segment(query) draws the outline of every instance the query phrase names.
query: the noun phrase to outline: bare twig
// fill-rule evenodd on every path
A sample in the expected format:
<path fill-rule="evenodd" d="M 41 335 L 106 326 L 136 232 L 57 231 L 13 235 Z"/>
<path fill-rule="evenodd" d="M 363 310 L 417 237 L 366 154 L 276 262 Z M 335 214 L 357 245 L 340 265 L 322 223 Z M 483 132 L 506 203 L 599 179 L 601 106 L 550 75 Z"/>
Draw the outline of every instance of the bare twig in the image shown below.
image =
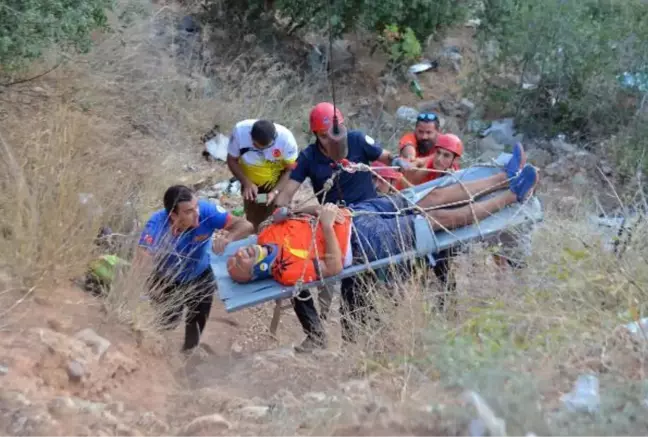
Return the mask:
<path fill-rule="evenodd" d="M 0 86 L 5 87 L 9 87 L 15 85 L 24 83 L 32 81 L 42 77 L 50 73 L 58 68 L 64 62 L 59 62 L 59 63 L 44 72 L 41 73 L 35 76 L 29 78 L 17 80 L 15 81 L 3 84 L 0 84 Z"/>

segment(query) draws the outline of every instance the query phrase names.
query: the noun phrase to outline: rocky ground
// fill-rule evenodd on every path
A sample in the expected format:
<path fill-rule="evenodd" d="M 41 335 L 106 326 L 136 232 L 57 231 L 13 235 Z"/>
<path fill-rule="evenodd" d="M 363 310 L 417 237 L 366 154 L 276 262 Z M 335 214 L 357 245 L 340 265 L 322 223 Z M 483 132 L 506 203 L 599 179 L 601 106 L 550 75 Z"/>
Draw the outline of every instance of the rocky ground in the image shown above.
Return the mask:
<path fill-rule="evenodd" d="M 118 319 L 103 302 L 68 282 L 48 284 L 47 289 L 24 294 L 15 292 L 10 277 L 0 277 L 0 423 L 0 433 L 10 435 L 217 435 L 300 434 L 449 435 L 469 432 L 469 421 L 454 422 L 441 419 L 445 410 L 466 408 L 460 392 L 412 369 L 407 362 L 393 368 L 384 363 L 369 363 L 361 348 L 345 349 L 340 343 L 337 316 L 330 323 L 332 343 L 329 349 L 311 356 L 295 355 L 291 347 L 303 338 L 292 311 L 284 313 L 277 340 L 267 333 L 273 304 L 228 315 L 216 301 L 200 351 L 188 358 L 178 353 L 184 328 L 169 332 L 142 331 Z M 560 138 L 527 140 L 520 136 L 509 120 L 478 118 L 475 105 L 461 95 L 459 82 L 469 72 L 474 54 L 470 27 L 460 27 L 442 42 L 430 44 L 425 56 L 437 62 L 437 68 L 417 75 L 424 90 L 424 100 L 418 99 L 403 82 L 382 71 L 384 63 L 367 56 L 360 44 L 338 44 L 347 69 L 356 69 L 361 79 L 347 79 L 359 89 L 342 103 L 349 119 L 391 148 L 418 110 L 434 110 L 442 114 L 444 130 L 463 134 L 469 152 L 464 165 L 490 160 L 522 139 L 530 161 L 541 169 L 540 195 L 549 208 L 568 209 L 581 207 L 586 193 L 598 193 L 599 203 L 609 210 L 617 205 L 608 188 L 615 175 L 610 163 Z M 106 99 L 120 110 L 106 116 L 114 123 L 101 140 L 117 137 L 138 154 L 134 164 L 144 167 L 162 154 L 160 180 L 171 175 L 176 182 L 189 184 L 233 210 L 241 205 L 239 195 L 224 192 L 229 175 L 223 162 L 204 160 L 201 138 L 213 124 L 213 114 L 227 121 L 242 111 L 207 108 L 222 102 L 211 100 L 217 83 L 195 74 L 196 68 L 217 69 L 216 61 L 209 63 L 204 51 L 212 50 L 191 22 L 179 20 L 183 15 L 163 8 L 149 34 L 160 36 L 146 50 L 174 47 L 174 61 L 189 72 L 172 80 L 194 105 L 189 120 L 193 137 L 175 126 L 174 113 L 125 110 L 128 95 Z M 92 89 L 108 82 L 111 94 L 119 79 L 109 81 L 97 76 L 97 82 L 75 83 L 71 92 L 47 77 L 1 95 L 12 107 L 0 108 L 0 121 L 8 114 L 21 121 L 55 98 L 82 107 L 83 113 L 102 114 L 103 107 L 92 100 Z M 306 55 L 313 74 L 322 66 L 316 52 Z M 135 51 L 119 55 L 124 63 L 142 53 Z M 106 74 L 113 71 L 101 62 L 92 65 Z M 366 371 L 369 366 L 382 368 L 379 378 Z M 306 185 L 298 195 L 305 199 L 311 196 Z M 157 75 L 143 68 L 131 75 Z M 136 48 L 140 41 L 125 40 Z M 17 132 L 17 125 L 2 125 Z M 152 98 L 147 107 L 160 103 Z M 214 32 L 215 41 L 224 36 Z"/>

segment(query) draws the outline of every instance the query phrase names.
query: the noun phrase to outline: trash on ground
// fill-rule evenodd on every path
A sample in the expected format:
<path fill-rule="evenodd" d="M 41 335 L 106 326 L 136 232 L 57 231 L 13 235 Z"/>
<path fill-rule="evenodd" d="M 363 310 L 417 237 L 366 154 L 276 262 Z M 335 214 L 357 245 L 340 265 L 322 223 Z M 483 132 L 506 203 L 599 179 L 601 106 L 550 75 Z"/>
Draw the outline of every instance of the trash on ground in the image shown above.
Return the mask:
<path fill-rule="evenodd" d="M 422 73 L 423 72 L 438 67 L 438 62 L 436 61 L 429 61 L 425 60 L 425 61 L 413 65 L 409 67 L 408 72 L 414 74 Z"/>
<path fill-rule="evenodd" d="M 648 317 L 644 317 L 638 321 L 634 321 L 627 324 L 623 325 L 630 333 L 635 340 L 641 341 L 645 341 L 648 337 Z"/>
<path fill-rule="evenodd" d="M 561 399 L 567 409 L 573 412 L 583 412 L 592 414 L 598 411 L 600 406 L 599 381 L 595 375 L 591 374 L 586 374 L 584 375 L 580 375 L 575 383 L 572 391 L 563 395 Z"/>
<path fill-rule="evenodd" d="M 466 391 L 463 395 L 464 400 L 471 403 L 475 408 L 482 424 L 475 423 L 471 425 L 475 428 L 471 430 L 477 432 L 482 425 L 488 430 L 490 435 L 495 436 L 506 436 L 506 424 L 504 420 L 496 416 L 491 408 L 479 394 L 473 391 Z"/>
<path fill-rule="evenodd" d="M 227 157 L 227 151 L 229 140 L 224 134 L 218 133 L 216 137 L 211 138 L 205 142 L 205 149 L 211 157 L 222 161 L 226 161 Z"/>

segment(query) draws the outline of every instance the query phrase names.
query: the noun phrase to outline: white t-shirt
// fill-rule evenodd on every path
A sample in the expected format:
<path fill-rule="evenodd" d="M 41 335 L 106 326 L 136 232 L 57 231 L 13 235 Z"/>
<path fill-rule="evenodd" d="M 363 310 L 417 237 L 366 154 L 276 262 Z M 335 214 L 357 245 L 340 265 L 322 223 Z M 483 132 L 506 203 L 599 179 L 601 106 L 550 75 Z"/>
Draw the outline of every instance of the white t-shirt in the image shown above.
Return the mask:
<path fill-rule="evenodd" d="M 245 175 L 257 186 L 271 188 L 275 186 L 281 174 L 285 169 L 294 167 L 299 153 L 297 143 L 291 131 L 282 125 L 274 123 L 277 135 L 271 147 L 260 151 L 254 146 L 251 136 L 251 129 L 257 119 L 247 119 L 237 123 L 231 133 L 228 148 L 228 155 L 238 159 Z"/>

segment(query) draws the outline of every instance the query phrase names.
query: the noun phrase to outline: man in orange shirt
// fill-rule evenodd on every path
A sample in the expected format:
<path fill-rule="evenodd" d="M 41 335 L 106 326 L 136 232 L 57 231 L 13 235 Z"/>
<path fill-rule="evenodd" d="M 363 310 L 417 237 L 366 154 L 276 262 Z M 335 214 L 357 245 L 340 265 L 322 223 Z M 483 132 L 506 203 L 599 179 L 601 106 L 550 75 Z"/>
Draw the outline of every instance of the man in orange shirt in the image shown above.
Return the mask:
<path fill-rule="evenodd" d="M 417 158 L 430 156 L 440 130 L 440 121 L 436 114 L 430 112 L 428 113 L 422 113 L 418 115 L 414 131 L 404 134 L 399 142 L 399 153 L 401 157 L 409 161 L 413 160 Z"/>
<path fill-rule="evenodd" d="M 283 285 L 291 286 L 301 282 L 305 283 L 337 275 L 346 267 L 389 257 L 415 248 L 414 226 L 415 212 L 407 208 L 412 205 L 400 195 L 378 197 L 340 208 L 331 203 L 309 207 L 301 211 L 297 216 L 284 214 L 260 231 L 256 244 L 241 248 L 227 260 L 228 273 L 235 282 L 244 283 L 259 279 L 272 278 Z M 417 203 L 426 213 L 433 230 L 452 229 L 468 225 L 485 218 L 510 204 L 523 201 L 533 192 L 538 176 L 534 167 L 525 165 L 524 154 L 514 153 L 504 172 L 479 180 L 448 186 L 433 190 Z M 362 323 L 366 318 L 364 298 L 352 287 L 353 293 L 342 293 L 342 314 L 343 340 L 354 341 L 355 337 L 348 315 Z M 310 343 L 310 349 L 326 346 L 324 330 L 315 325 L 303 325 L 308 337 L 303 344 Z M 445 209 L 429 209 L 458 202 L 469 202 L 474 195 L 489 193 L 503 188 L 508 184 L 509 189 L 494 197 L 457 208 Z M 405 214 L 394 214 L 406 209 Z M 310 322 L 317 325 L 318 319 Z"/>

